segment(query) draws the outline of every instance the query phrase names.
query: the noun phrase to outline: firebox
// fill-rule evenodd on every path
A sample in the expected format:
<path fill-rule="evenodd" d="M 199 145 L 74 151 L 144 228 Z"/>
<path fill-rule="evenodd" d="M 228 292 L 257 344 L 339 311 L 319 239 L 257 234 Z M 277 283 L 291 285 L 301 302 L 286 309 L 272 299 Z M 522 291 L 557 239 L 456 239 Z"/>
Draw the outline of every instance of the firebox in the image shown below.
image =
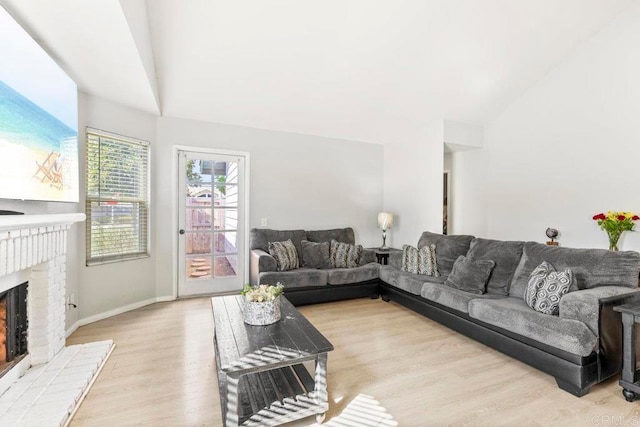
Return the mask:
<path fill-rule="evenodd" d="M 27 333 L 28 329 L 27 310 L 27 292 L 28 282 L 26 282 L 0 294 L 0 377 L 8 371 L 27 354 Z"/>

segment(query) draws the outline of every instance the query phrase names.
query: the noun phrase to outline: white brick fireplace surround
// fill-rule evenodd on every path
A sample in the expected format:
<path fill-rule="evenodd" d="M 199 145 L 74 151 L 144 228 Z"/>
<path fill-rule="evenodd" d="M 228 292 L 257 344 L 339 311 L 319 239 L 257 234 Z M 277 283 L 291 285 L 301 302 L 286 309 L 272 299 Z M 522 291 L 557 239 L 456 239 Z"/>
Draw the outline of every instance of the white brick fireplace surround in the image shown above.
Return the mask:
<path fill-rule="evenodd" d="M 0 293 L 28 281 L 27 307 L 28 319 L 28 355 L 0 379 L 0 426 L 63 426 L 69 423 L 73 415 L 113 349 L 113 342 L 109 341 L 65 347 L 65 298 L 67 233 L 74 223 L 84 221 L 85 215 L 80 213 L 60 214 L 0 216 Z"/>

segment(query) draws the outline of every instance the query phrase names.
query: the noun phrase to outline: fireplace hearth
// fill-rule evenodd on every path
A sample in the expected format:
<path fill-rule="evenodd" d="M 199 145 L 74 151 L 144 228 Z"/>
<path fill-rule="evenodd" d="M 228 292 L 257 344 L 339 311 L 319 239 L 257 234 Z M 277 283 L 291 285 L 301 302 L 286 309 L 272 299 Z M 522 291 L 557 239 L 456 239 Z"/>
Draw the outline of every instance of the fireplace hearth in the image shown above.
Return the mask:
<path fill-rule="evenodd" d="M 0 294 L 0 378 L 7 372 L 27 354 L 27 333 L 28 329 L 27 310 L 27 293 L 28 281 Z"/>
<path fill-rule="evenodd" d="M 68 234 L 73 223 L 83 221 L 85 214 L 44 214 L 40 215 L 0 215 L 0 426 L 20 425 L 37 426 L 65 426 L 73 416 L 114 347 L 113 340 L 65 347 L 65 328 L 66 256 Z"/>

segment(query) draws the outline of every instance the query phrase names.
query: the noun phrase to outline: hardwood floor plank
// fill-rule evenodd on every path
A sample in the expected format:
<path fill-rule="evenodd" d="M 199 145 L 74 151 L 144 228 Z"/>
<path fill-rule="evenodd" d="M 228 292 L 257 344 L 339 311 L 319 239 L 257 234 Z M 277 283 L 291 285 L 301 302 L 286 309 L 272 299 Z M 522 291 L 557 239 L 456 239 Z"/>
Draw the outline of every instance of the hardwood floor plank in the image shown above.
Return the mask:
<path fill-rule="evenodd" d="M 572 426 L 603 425 L 619 416 L 628 426 L 640 420 L 640 404 L 625 402 L 615 378 L 593 388 L 588 395 L 578 398 L 558 389 L 552 377 L 450 330 L 443 326 L 394 303 L 385 303 L 380 300 L 360 299 L 301 307 L 300 311 L 333 343 L 335 350 L 329 353 L 328 382 L 330 405 L 327 420 L 337 415 L 360 393 L 374 396 L 402 426 Z M 213 323 L 209 297 L 151 305 L 79 328 L 67 341 L 68 345 L 113 338 L 117 346 L 72 422 L 71 427 L 132 426 L 222 426 L 213 347 Z M 289 426 L 308 426 L 314 422 L 312 417 Z"/>

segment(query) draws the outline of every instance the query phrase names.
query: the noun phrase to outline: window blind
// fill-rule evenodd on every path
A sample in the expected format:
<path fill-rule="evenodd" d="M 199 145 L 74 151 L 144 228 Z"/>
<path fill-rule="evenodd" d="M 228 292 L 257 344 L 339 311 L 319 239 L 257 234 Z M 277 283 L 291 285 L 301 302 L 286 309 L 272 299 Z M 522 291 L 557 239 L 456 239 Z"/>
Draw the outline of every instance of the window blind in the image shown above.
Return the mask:
<path fill-rule="evenodd" d="M 149 143 L 93 129 L 87 128 L 86 211 L 87 218 L 86 227 L 87 265 L 124 260 L 148 256 L 149 196 Z"/>

